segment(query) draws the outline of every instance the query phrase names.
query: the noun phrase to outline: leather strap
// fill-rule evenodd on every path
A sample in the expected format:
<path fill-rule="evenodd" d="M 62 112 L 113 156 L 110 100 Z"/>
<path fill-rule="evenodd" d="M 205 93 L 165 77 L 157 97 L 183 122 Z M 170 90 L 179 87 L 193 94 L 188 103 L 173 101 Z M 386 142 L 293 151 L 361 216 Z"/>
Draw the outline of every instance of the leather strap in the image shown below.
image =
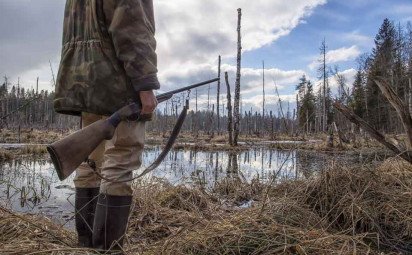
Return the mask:
<path fill-rule="evenodd" d="M 186 99 L 186 104 L 180 114 L 178 119 L 168 140 L 164 148 L 155 161 L 140 174 L 138 176 L 125 180 L 119 181 L 119 179 L 125 175 L 120 176 L 116 179 L 110 179 L 103 176 L 98 172 L 96 170 L 96 165 L 93 161 L 88 159 L 87 162 L 97 176 L 102 179 L 109 182 L 114 183 L 121 183 L 133 181 L 140 178 L 154 170 L 158 167 L 165 158 L 169 152 L 172 148 L 180 132 L 186 118 L 189 107 L 189 103 Z"/>

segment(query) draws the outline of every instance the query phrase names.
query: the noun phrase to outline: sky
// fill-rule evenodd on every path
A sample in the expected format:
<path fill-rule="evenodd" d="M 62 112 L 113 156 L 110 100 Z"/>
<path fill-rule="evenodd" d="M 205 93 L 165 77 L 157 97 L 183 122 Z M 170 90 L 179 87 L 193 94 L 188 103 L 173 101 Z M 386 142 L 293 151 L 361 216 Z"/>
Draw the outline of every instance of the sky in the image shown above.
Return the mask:
<path fill-rule="evenodd" d="M 231 87 L 233 91 L 236 66 L 236 42 L 237 8 L 242 8 L 242 68 L 241 93 L 243 111 L 250 109 L 260 111 L 262 103 L 262 61 L 265 61 L 266 109 L 277 110 L 278 98 L 275 92 L 275 85 L 285 105 L 288 101 L 293 109 L 296 97 L 295 87 L 303 73 L 316 84 L 320 44 L 324 38 L 328 47 L 327 60 L 330 67 L 338 66 L 340 71 L 347 79 L 347 85 L 351 87 L 357 66 L 356 60 L 361 54 L 371 52 L 374 45 L 374 38 L 385 17 L 403 25 L 412 20 L 412 0 L 289 0 L 233 0 L 229 1 L 213 0 L 154 0 L 156 25 L 156 32 L 159 76 L 162 92 L 191 84 L 217 76 L 217 63 L 218 55 L 222 55 L 222 72 L 228 72 Z M 40 77 L 40 89 L 53 90 L 50 63 L 56 76 L 59 67 L 63 16 L 65 0 L 0 0 L 0 76 L 7 76 L 12 84 L 17 84 L 19 78 L 21 86 L 28 88 L 35 88 L 36 78 Z M 200 104 L 206 105 L 208 87 L 198 90 Z M 225 97 L 226 89 L 222 87 L 222 101 Z M 213 85 L 210 91 L 214 94 L 216 90 Z M 331 87 L 337 83 L 331 78 Z"/>

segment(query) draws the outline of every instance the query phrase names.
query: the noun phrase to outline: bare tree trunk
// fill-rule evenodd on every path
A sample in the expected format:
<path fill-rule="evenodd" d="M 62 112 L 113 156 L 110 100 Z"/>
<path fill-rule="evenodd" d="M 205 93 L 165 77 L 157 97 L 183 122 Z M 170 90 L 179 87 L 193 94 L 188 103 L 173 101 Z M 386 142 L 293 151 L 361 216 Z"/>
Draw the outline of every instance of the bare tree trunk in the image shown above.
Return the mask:
<path fill-rule="evenodd" d="M 207 119 L 205 120 L 210 119 L 210 113 L 211 115 L 210 106 L 210 83 L 208 87 L 207 102 L 207 109 L 206 116 L 204 117 Z M 206 126 L 207 130 L 206 132 L 209 136 L 213 127 L 211 122 L 209 121 L 207 121 Z"/>
<path fill-rule="evenodd" d="M 304 127 L 304 124 L 300 123 L 301 119 L 300 121 L 300 107 L 299 96 L 297 93 L 296 98 L 296 114 L 297 126 L 296 131 L 299 132 L 302 128 L 304 133 L 305 130 Z"/>
<path fill-rule="evenodd" d="M 295 130 L 295 125 L 296 113 L 296 109 L 293 109 L 293 116 L 291 122 L 292 136 L 295 136 L 295 131 L 297 135 L 297 132 Z"/>
<path fill-rule="evenodd" d="M 18 128 L 18 143 L 21 143 L 21 126 L 19 123 Z"/>
<path fill-rule="evenodd" d="M 323 123 L 322 121 L 323 127 L 323 132 L 326 132 L 327 130 L 327 118 L 326 99 L 326 44 L 325 39 L 322 44 L 323 64 L 322 69 L 323 67 Z"/>
<path fill-rule="evenodd" d="M 221 80 L 220 82 L 221 74 L 221 57 L 219 54 L 218 63 L 218 78 L 219 78 L 217 86 L 217 125 L 218 135 L 220 132 L 220 90 Z"/>
<path fill-rule="evenodd" d="M 209 122 L 211 126 L 212 127 L 208 130 L 210 130 L 210 134 L 209 134 L 212 139 L 214 136 L 214 125 L 215 127 L 214 122 L 214 104 L 212 104 L 212 110 L 210 114 L 209 113 L 210 120 L 209 118 Z"/>
<path fill-rule="evenodd" d="M 195 105 L 195 135 L 197 138 L 199 131 L 199 127 L 200 127 L 199 123 L 198 112 L 198 94 L 197 87 L 195 91 L 196 96 Z"/>
<path fill-rule="evenodd" d="M 240 115 L 239 111 L 240 103 L 240 90 L 241 68 L 241 54 L 242 50 L 241 41 L 241 19 L 242 13 L 240 8 L 236 11 L 238 11 L 238 19 L 237 32 L 238 36 L 237 43 L 237 67 L 236 80 L 235 89 L 234 110 L 234 134 L 233 145 L 236 146 L 238 145 L 238 141 L 240 121 Z"/>
<path fill-rule="evenodd" d="M 262 94 L 263 98 L 262 105 L 262 118 L 263 130 L 264 132 L 266 128 L 265 121 L 265 63 L 266 62 L 262 61 L 263 78 L 263 87 Z"/>
<path fill-rule="evenodd" d="M 50 59 L 49 61 L 50 67 L 53 81 L 53 85 L 55 88 L 56 84 L 55 77 L 52 65 Z"/>
<path fill-rule="evenodd" d="M 230 87 L 228 79 L 228 74 L 229 73 L 225 72 L 225 77 L 227 92 L 227 101 L 228 117 L 228 121 L 227 126 L 229 138 L 229 143 L 232 147 L 233 145 L 233 120 L 232 109 L 231 98 Z"/>
<path fill-rule="evenodd" d="M 343 136 L 341 132 L 338 128 L 335 121 L 334 123 L 333 121 L 333 126 L 335 131 L 338 135 L 339 141 L 339 146 L 342 147 L 343 147 Z"/>
<path fill-rule="evenodd" d="M 409 112 L 411 116 L 412 114 L 412 80 L 410 77 L 409 79 Z"/>
<path fill-rule="evenodd" d="M 272 111 L 270 111 L 271 126 L 271 138 L 273 141 L 274 137 L 274 117 Z"/>
<path fill-rule="evenodd" d="M 208 86 L 207 101 L 207 112 L 210 112 L 210 83 Z"/>
<path fill-rule="evenodd" d="M 282 101 L 278 92 L 277 86 L 275 83 L 275 91 L 278 97 L 279 111 L 279 118 L 282 118 L 283 120 L 285 130 L 286 134 L 289 134 L 289 131 L 287 122 L 284 114 L 282 105 Z"/>

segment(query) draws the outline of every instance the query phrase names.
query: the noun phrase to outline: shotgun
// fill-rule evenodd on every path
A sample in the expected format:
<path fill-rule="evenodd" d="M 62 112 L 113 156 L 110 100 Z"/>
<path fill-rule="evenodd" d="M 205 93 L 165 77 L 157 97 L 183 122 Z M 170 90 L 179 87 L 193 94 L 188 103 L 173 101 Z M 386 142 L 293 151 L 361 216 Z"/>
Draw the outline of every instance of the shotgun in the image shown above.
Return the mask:
<path fill-rule="evenodd" d="M 122 108 L 106 119 L 98 121 L 66 137 L 47 146 L 47 150 L 49 153 L 59 178 L 62 181 L 68 177 L 79 167 L 81 163 L 86 161 L 90 155 L 102 141 L 109 140 L 113 137 L 115 130 L 121 121 L 133 119 L 139 119 L 139 116 L 141 107 L 139 103 L 132 103 Z M 195 84 L 165 93 L 157 96 L 158 104 L 171 98 L 176 94 L 186 91 L 218 81 L 220 78 L 215 78 L 210 80 Z M 185 114 L 176 125 L 173 133 L 168 142 L 166 147 L 150 168 L 152 170 L 159 165 L 171 148 L 179 132 L 184 120 Z M 187 107 L 185 107 L 183 111 L 187 111 Z"/>

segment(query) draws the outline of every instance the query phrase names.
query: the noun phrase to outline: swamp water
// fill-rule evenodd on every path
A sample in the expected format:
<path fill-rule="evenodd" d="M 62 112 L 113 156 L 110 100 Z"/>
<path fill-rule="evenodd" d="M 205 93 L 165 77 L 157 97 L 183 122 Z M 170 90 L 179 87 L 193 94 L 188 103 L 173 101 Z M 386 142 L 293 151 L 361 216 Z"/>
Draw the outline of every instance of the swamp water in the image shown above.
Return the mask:
<path fill-rule="evenodd" d="M 212 188 L 215 182 L 226 177 L 236 177 L 248 182 L 255 178 L 264 181 L 275 179 L 277 183 L 288 179 L 305 178 L 335 162 L 341 164 L 352 164 L 375 160 L 375 155 L 366 156 L 361 154 L 345 155 L 332 155 L 324 153 L 294 150 L 285 151 L 263 148 L 253 148 L 249 150 L 236 153 L 232 153 L 219 151 L 209 152 L 186 150 L 175 150 L 170 152 L 159 168 L 145 176 L 146 179 L 156 178 L 166 180 L 175 185 L 183 184 L 188 185 L 201 185 L 206 188 Z M 62 182 L 58 178 L 50 161 L 46 159 L 29 159 L 25 160 L 15 160 L 3 163 L 0 167 L 0 201 L 1 205 L 19 212 L 42 214 L 56 221 L 61 225 L 72 228 L 74 223 L 73 217 L 74 213 L 74 193 L 73 176 Z M 158 145 L 146 149 L 143 155 L 145 167 L 149 165 L 162 150 Z M 137 169 L 136 174 L 141 171 Z"/>

